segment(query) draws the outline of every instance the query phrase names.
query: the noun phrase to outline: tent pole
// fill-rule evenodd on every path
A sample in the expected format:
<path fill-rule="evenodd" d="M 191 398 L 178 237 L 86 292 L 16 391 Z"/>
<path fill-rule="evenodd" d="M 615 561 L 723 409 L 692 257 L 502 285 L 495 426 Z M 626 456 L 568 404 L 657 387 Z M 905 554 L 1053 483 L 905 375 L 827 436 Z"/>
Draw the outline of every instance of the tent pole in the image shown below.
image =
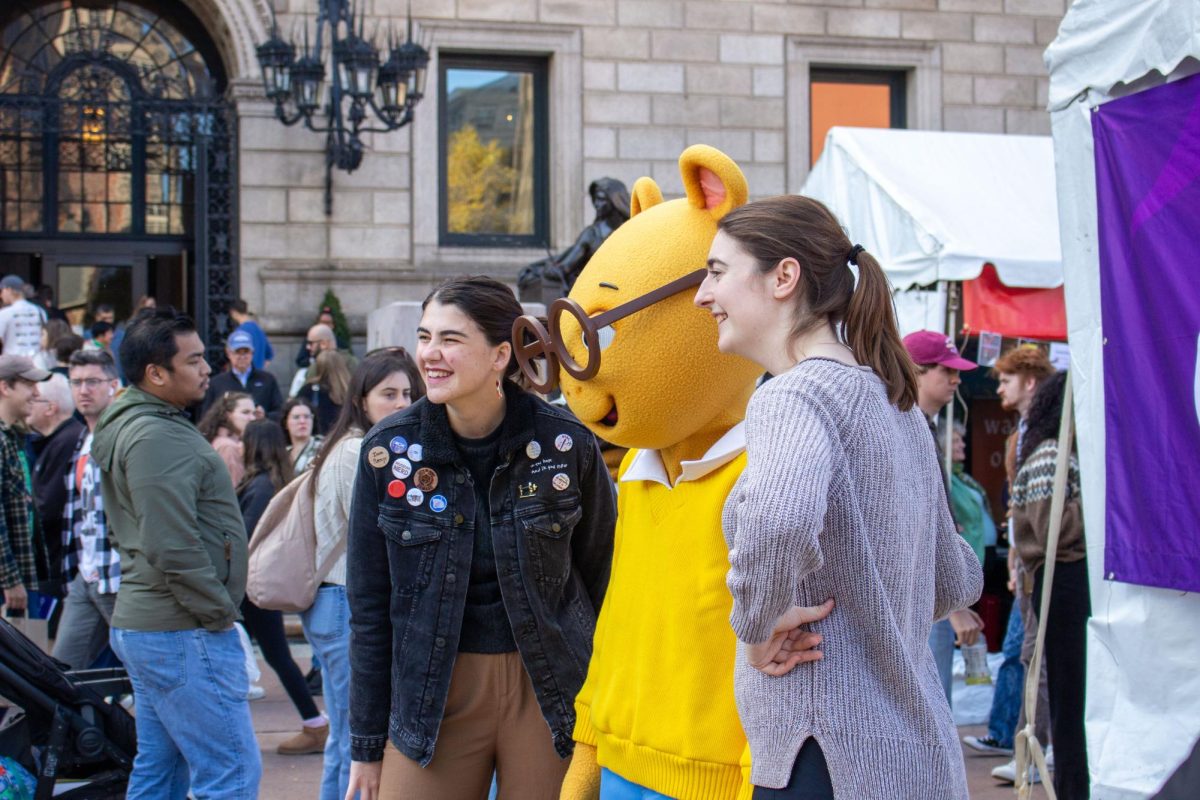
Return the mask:
<path fill-rule="evenodd" d="M 945 430 L 942 450 L 943 458 L 943 469 L 945 476 L 946 486 L 950 485 L 953 463 L 953 435 L 954 399 L 945 407 Z M 949 281 L 940 281 L 941 285 L 946 297 L 946 335 L 953 340 L 957 331 L 958 303 L 958 283 Z"/>

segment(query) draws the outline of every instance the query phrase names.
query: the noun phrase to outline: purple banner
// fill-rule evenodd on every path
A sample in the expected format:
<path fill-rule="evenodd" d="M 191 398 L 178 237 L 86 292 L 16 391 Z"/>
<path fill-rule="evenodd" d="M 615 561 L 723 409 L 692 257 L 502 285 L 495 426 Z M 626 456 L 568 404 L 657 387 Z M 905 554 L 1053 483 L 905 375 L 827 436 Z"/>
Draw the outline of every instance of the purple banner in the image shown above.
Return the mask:
<path fill-rule="evenodd" d="M 1200 592 L 1200 74 L 1103 104 L 1092 116 L 1095 148 L 1103 335 L 1107 481 L 1105 571 L 1108 578 L 1122 582 Z"/>

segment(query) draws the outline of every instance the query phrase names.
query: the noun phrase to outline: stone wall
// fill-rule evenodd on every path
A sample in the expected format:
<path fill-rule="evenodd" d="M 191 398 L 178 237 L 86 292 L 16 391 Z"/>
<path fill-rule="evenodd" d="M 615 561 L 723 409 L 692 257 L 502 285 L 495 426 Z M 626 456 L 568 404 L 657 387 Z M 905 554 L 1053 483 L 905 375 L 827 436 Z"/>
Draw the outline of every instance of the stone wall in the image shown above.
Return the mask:
<path fill-rule="evenodd" d="M 551 247 L 564 248 L 591 216 L 584 202 L 587 182 L 607 174 L 631 184 L 639 175 L 652 175 L 669 197 L 683 191 L 675 162 L 685 145 L 704 141 L 722 149 L 741 164 L 755 197 L 798 190 L 807 171 L 807 67 L 824 64 L 911 68 L 908 126 L 949 130 L 1048 135 L 1047 74 L 1041 57 L 1065 10 L 1064 0 L 825 0 L 821 2 L 742 2 L 734 0 L 411 0 L 415 31 L 426 47 L 547 53 L 551 60 Z M 427 95 L 411 128 L 370 138 L 363 166 L 353 174 L 334 172 L 334 215 L 327 220 L 322 211 L 323 136 L 278 123 L 260 93 L 255 67 L 239 79 L 242 292 L 270 330 L 288 334 L 303 330 L 327 286 L 336 289 L 357 331 L 364 331 L 367 312 L 393 301 L 418 299 L 443 276 L 478 270 L 511 279 L 521 265 L 544 254 L 539 252 L 438 247 L 436 240 L 436 100 Z M 402 29 L 407 0 L 356 0 L 374 20 Z M 313 13 L 316 0 L 274 0 L 282 31 L 290 33 Z"/>

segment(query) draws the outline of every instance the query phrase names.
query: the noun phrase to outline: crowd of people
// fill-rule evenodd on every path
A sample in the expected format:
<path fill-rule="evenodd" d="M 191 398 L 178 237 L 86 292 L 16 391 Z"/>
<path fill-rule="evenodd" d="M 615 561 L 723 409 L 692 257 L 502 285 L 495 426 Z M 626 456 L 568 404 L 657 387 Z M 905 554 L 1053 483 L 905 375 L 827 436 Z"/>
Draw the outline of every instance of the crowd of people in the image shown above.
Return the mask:
<path fill-rule="evenodd" d="M 224 371 L 213 374 L 196 328 L 188 318 L 146 299 L 124 325 L 101 305 L 86 338 L 27 298 L 22 280 L 0 279 L 0 579 L 8 612 L 59 605 L 52 654 L 74 670 L 117 659 L 132 679 L 139 747 L 128 797 L 255 798 L 262 772 L 248 702 L 254 695 L 236 622 L 255 640 L 298 712 L 300 732 L 278 746 L 282 754 L 323 753 L 320 798 L 484 798 L 494 782 L 504 797 L 557 798 L 572 754 L 576 696 L 585 682 L 613 558 L 618 495 L 594 434 L 567 410 L 526 389 L 510 332 L 523 310 L 508 286 L 486 277 L 454 279 L 436 288 L 423 303 L 415 357 L 394 346 L 353 358 L 326 318 L 309 328 L 286 395 L 269 368 L 275 349 L 242 300 L 234 303 Z M 1083 636 L 1089 611 L 1077 464 L 1073 460 L 1058 552 L 1046 553 L 1046 535 L 1064 382 L 1038 347 L 1016 347 L 994 365 L 1003 404 L 1021 419 L 1008 447 L 1008 508 L 998 520 L 985 490 L 962 469 L 965 430 L 956 427 L 948 460 L 937 421 L 972 363 L 940 332 L 898 333 L 884 271 L 821 204 L 799 196 L 752 202 L 722 217 L 694 303 L 714 316 L 720 350 L 756 362 L 765 375 L 746 412 L 747 466 L 730 493 L 721 521 L 728 546 L 732 633 L 740 640 L 734 689 L 751 756 L 754 798 L 833 798 L 840 779 L 881 786 L 879 796 L 966 797 L 965 775 L 949 706 L 953 648 L 982 640 L 984 621 L 971 607 L 981 594 L 985 556 L 1007 533 L 1013 602 L 988 733 L 965 741 L 977 751 L 1008 754 L 1024 722 L 1022 698 L 1048 558 L 1058 562 L 1046 650 L 1046 721 L 1037 720 L 1039 741 L 1054 741 L 1054 782 L 1060 798 L 1088 797 L 1083 727 Z M 258 607 L 246 597 L 248 543 L 275 494 L 306 473 L 311 476 L 319 588 L 299 618 L 314 659 L 308 679 L 292 657 L 280 611 Z M 606 771 L 592 796 L 658 798 Z M 816 719 L 836 720 L 837 736 L 813 736 Z"/>

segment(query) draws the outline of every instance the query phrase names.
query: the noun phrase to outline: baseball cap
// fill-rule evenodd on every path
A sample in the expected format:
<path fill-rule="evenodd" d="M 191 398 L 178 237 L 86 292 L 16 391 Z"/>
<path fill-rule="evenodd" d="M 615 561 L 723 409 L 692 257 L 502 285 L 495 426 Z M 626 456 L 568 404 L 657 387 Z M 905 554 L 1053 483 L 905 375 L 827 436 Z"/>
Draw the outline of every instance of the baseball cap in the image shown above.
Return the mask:
<path fill-rule="evenodd" d="M 903 342 L 914 363 L 921 366 L 939 364 L 952 369 L 971 370 L 977 368 L 977 364 L 961 357 L 951 337 L 933 331 L 923 330 L 911 333 L 903 338 Z"/>
<path fill-rule="evenodd" d="M 0 380 L 11 380 L 15 378 L 20 378 L 35 382 L 45 381 L 51 377 L 51 373 L 36 366 L 30 357 L 9 354 L 0 356 Z"/>
<path fill-rule="evenodd" d="M 254 349 L 253 337 L 246 330 L 237 329 L 228 337 L 227 344 L 228 349 L 235 351 L 239 349 Z"/>
<path fill-rule="evenodd" d="M 0 288 L 5 288 L 19 290 L 23 290 L 26 282 L 21 277 L 11 274 L 0 280 Z"/>

